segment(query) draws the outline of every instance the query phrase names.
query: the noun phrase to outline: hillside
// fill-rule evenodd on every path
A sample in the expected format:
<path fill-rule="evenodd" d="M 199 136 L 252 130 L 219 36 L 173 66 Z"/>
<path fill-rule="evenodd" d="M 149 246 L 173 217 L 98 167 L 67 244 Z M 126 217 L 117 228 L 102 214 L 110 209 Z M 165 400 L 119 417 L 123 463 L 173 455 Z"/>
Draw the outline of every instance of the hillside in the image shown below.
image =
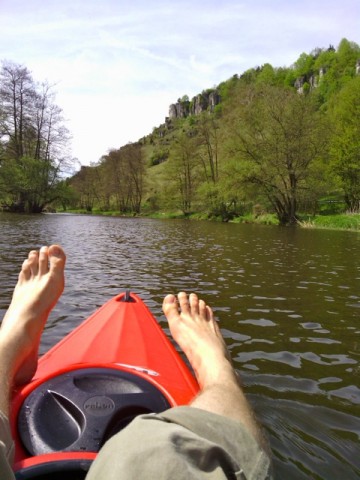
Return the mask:
<path fill-rule="evenodd" d="M 194 212 L 210 217 L 221 217 L 224 221 L 250 212 L 257 215 L 267 212 L 275 213 L 282 224 L 296 223 L 300 213 L 314 213 L 322 211 L 360 211 L 360 46 L 343 38 L 338 47 L 316 48 L 311 53 L 304 53 L 289 67 L 276 67 L 266 64 L 235 75 L 212 89 L 205 90 L 190 100 L 186 94 L 171 106 L 163 124 L 135 143 L 126 145 L 103 156 L 98 165 L 83 168 L 68 183 L 72 190 L 62 204 L 74 208 L 109 210 L 125 214 L 153 213 L 159 211 L 180 211 L 187 215 Z"/>

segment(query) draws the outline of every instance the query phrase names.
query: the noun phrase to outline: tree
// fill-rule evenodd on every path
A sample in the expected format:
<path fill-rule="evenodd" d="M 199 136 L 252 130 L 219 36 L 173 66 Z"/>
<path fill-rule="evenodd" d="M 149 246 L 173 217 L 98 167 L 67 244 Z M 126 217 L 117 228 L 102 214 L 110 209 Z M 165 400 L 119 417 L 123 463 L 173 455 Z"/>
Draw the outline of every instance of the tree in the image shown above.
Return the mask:
<path fill-rule="evenodd" d="M 0 94 L 2 118 L 1 119 L 1 136 L 3 144 L 5 143 L 7 152 L 18 162 L 25 153 L 25 134 L 29 129 L 31 119 L 33 111 L 32 108 L 35 94 L 34 83 L 29 71 L 24 67 L 8 62 L 4 62 L 0 74 Z"/>
<path fill-rule="evenodd" d="M 216 184 L 219 179 L 219 137 L 218 133 L 219 127 L 216 118 L 212 115 L 206 113 L 201 116 L 197 125 L 197 131 L 198 153 L 203 169 L 206 181 L 209 183 Z"/>
<path fill-rule="evenodd" d="M 118 149 L 110 150 L 108 155 L 103 156 L 96 170 L 98 176 L 97 189 L 98 199 L 104 203 L 105 208 L 110 208 L 110 203 L 114 202 L 118 210 L 122 213 L 132 212 L 135 213 L 140 213 L 142 200 L 144 193 L 144 174 L 145 168 L 142 150 L 140 143 L 130 143 Z"/>
<path fill-rule="evenodd" d="M 340 179 L 342 188 L 344 192 L 344 197 L 347 207 L 352 211 L 360 212 L 360 77 L 356 77 L 347 83 L 344 87 L 334 99 L 331 111 L 334 125 L 334 133 L 331 144 L 331 163 L 333 170 Z"/>
<path fill-rule="evenodd" d="M 324 123 L 320 114 L 316 109 L 311 97 L 298 94 L 292 90 L 265 86 L 260 88 L 251 88 L 243 91 L 242 103 L 238 111 L 239 118 L 235 122 L 235 128 L 233 135 L 232 152 L 236 157 L 243 183 L 249 183 L 257 186 L 261 194 L 265 195 L 276 213 L 281 224 L 293 224 L 297 222 L 297 210 L 300 191 L 305 190 L 310 165 L 317 159 L 325 153 L 326 139 Z"/>
<path fill-rule="evenodd" d="M 351 42 L 344 38 L 343 38 L 339 44 L 337 50 L 337 59 L 338 67 L 340 71 L 343 75 L 347 75 L 348 71 L 351 71 L 350 76 L 354 76 L 354 71 L 355 63 L 359 60 L 360 52 L 360 46 L 354 42 Z"/>
<path fill-rule="evenodd" d="M 98 197 L 97 193 L 98 189 L 98 176 L 96 170 L 97 166 L 82 166 L 79 172 L 78 172 L 71 178 L 70 182 L 70 186 L 74 189 L 77 194 L 78 199 L 81 208 L 84 208 L 87 212 L 91 212 Z"/>
<path fill-rule="evenodd" d="M 314 61 L 314 56 L 310 54 L 310 55 L 303 52 L 295 63 L 294 68 L 296 76 L 300 77 L 301 76 L 306 76 L 312 73 L 313 69 Z"/>
<path fill-rule="evenodd" d="M 274 68 L 270 63 L 265 63 L 260 69 L 257 75 L 256 79 L 256 83 L 260 84 L 266 84 L 275 86 L 276 85 L 284 85 L 287 76 L 290 69 L 282 68 Z"/>
<path fill-rule="evenodd" d="M 132 211 L 135 213 L 140 213 L 142 199 L 144 192 L 144 162 L 142 152 L 141 145 L 137 143 L 130 143 L 122 148 L 129 187 L 130 188 L 129 197 Z"/>
<path fill-rule="evenodd" d="M 196 181 L 195 172 L 197 165 L 196 147 L 194 138 L 190 136 L 186 133 L 182 132 L 176 140 L 171 151 L 165 175 L 167 179 L 167 197 L 172 200 L 167 203 L 172 203 L 181 209 L 185 215 L 191 212 L 194 200 L 196 188 Z"/>
<path fill-rule="evenodd" d="M 197 137 L 196 135 L 197 147 L 196 154 L 200 161 L 198 166 L 202 166 L 203 175 L 201 177 L 202 181 L 197 190 L 203 204 L 206 208 L 210 216 L 221 217 L 223 221 L 227 221 L 233 217 L 235 203 L 234 199 L 236 195 L 230 193 L 230 199 L 228 194 L 223 187 L 223 183 L 221 183 L 220 166 L 220 126 L 219 121 L 215 115 L 210 115 L 206 112 L 200 117 L 196 127 Z"/>
<path fill-rule="evenodd" d="M 66 169 L 72 162 L 68 149 L 70 138 L 68 130 L 64 127 L 61 109 L 54 104 L 54 95 L 52 91 L 52 87 L 47 84 L 38 85 L 34 82 L 30 73 L 26 67 L 9 62 L 4 62 L 0 74 L 0 135 L 1 142 L 0 157 L 0 198 L 3 205 L 10 210 L 25 211 L 36 213 L 41 212 L 46 205 L 57 199 L 63 190 L 56 187 Z"/>

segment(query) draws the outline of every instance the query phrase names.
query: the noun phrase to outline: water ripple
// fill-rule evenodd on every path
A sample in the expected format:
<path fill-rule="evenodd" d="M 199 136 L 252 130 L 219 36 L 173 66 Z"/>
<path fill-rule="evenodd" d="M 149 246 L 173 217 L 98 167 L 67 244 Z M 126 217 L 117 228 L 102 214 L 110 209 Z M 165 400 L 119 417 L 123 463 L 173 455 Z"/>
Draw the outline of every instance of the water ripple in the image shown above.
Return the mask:
<path fill-rule="evenodd" d="M 42 338 L 41 353 L 53 345 L 110 297 L 127 288 L 139 293 L 168 332 L 161 308 L 163 295 L 181 290 L 198 292 L 213 308 L 236 367 L 243 378 L 249 397 L 269 435 L 275 459 L 276 479 L 360 479 L 360 389 L 360 326 L 359 319 L 360 297 L 360 266 L 358 260 L 358 235 L 350 232 L 311 231 L 244 225 L 221 224 L 206 222 L 166 221 L 61 215 L 23 216 L 0 214 L 0 265 L 1 271 L 0 318 L 5 313 L 21 262 L 30 249 L 57 242 L 63 245 L 68 255 L 65 292 L 51 315 Z"/>

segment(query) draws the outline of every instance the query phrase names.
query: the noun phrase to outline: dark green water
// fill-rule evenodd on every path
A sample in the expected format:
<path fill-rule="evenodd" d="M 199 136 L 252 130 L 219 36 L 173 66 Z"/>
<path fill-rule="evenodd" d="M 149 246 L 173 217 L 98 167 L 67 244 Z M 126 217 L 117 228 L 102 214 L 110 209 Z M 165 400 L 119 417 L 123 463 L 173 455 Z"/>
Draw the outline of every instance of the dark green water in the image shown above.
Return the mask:
<path fill-rule="evenodd" d="M 276 479 L 360 479 L 360 262 L 358 254 L 360 234 L 351 232 L 299 230 L 283 228 L 181 221 L 161 221 L 146 219 L 123 219 L 61 215 L 17 216 L 0 214 L 0 319 L 8 305 L 21 263 L 30 249 L 57 242 L 63 244 L 68 256 L 65 292 L 50 318 L 42 339 L 41 352 L 45 351 L 113 295 L 128 287 L 139 293 L 166 329 L 166 324 L 161 312 L 162 297 L 167 293 L 181 290 L 197 292 L 214 308 L 236 367 L 243 377 L 250 400 L 269 435 L 274 455 Z"/>

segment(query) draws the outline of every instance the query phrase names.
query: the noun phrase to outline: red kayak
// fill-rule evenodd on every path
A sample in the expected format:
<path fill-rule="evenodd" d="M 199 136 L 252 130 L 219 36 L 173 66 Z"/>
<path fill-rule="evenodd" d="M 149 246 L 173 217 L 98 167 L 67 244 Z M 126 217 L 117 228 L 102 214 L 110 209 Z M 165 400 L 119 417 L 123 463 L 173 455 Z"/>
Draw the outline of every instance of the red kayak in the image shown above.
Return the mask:
<path fill-rule="evenodd" d="M 14 471 L 17 479 L 36 479 L 40 480 L 64 478 L 68 480 L 85 478 L 88 468 L 105 441 L 124 427 L 139 414 L 163 411 L 173 406 L 188 404 L 199 390 L 196 380 L 152 314 L 139 297 L 133 293 L 125 292 L 111 299 L 72 332 L 40 358 L 36 373 L 32 381 L 14 393 L 11 424 L 16 446 Z"/>

